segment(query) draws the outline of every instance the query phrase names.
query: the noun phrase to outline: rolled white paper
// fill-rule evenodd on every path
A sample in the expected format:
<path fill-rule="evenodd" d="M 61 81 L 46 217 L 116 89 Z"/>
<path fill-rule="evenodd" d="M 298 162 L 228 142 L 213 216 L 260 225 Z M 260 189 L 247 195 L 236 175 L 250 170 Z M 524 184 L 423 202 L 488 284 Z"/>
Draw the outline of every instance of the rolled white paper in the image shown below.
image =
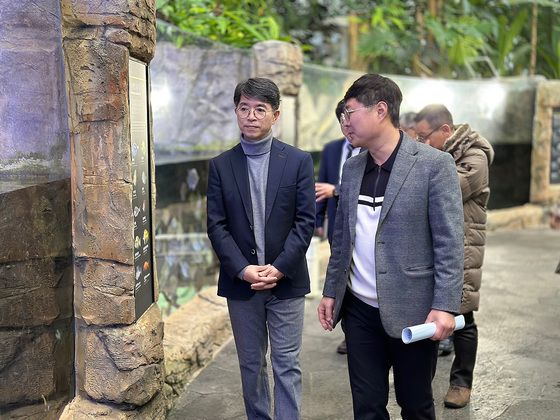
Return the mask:
<path fill-rule="evenodd" d="M 432 323 L 423 324 L 407 327 L 402 330 L 402 341 L 406 344 L 429 338 L 433 336 L 436 331 L 436 327 L 435 323 L 431 322 Z M 455 317 L 455 321 L 456 325 L 454 330 L 458 330 L 464 328 L 465 324 L 465 320 L 463 315 L 459 315 Z"/>

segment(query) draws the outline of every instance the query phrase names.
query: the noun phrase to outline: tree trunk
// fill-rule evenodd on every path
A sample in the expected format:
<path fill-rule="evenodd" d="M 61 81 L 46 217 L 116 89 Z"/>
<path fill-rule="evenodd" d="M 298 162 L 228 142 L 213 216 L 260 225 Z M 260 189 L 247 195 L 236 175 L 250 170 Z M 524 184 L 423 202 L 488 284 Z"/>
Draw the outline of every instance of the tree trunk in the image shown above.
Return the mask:
<path fill-rule="evenodd" d="M 532 12 L 532 17 L 531 40 L 531 52 L 529 74 L 531 75 L 535 75 L 537 56 L 537 40 L 538 18 L 538 6 L 537 1 L 533 1 Z"/>

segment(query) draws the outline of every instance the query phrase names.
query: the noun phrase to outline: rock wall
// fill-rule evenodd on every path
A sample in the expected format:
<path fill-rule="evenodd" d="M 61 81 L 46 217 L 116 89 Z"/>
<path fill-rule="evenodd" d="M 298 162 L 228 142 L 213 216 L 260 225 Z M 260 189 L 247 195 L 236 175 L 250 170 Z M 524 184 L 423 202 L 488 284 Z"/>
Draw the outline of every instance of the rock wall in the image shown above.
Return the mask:
<path fill-rule="evenodd" d="M 2 23 L 0 27 L 0 236 L 2 243 L 0 250 L 0 418 L 56 419 L 73 393 L 73 281 L 70 197 L 70 171 L 68 130 L 61 37 L 61 14 L 58 0 L 10 2 L 2 0 L 0 6 Z"/>
<path fill-rule="evenodd" d="M 549 204 L 560 204 L 560 80 L 542 82 L 537 89 L 536 107 L 534 118 L 534 125 L 532 151 L 531 178 L 531 187 L 530 191 L 532 203 Z"/>
<path fill-rule="evenodd" d="M 234 111 L 233 95 L 236 84 L 254 75 L 271 78 L 279 85 L 282 95 L 280 123 L 275 126 L 275 133 L 288 143 L 295 143 L 295 117 L 293 104 L 301 86 L 303 58 L 301 50 L 297 46 L 279 41 L 268 41 L 257 43 L 248 51 L 218 44 L 202 43 L 178 47 L 170 41 L 159 41 L 151 67 L 152 77 L 152 102 L 154 117 L 154 135 L 156 139 L 156 157 L 158 165 L 171 163 L 210 159 L 238 142 L 239 132 Z M 160 29 L 169 27 L 165 24 L 157 22 Z"/>
<path fill-rule="evenodd" d="M 155 0 L 122 0 L 110 2 L 93 2 L 85 0 L 62 0 L 62 29 L 71 142 L 73 239 L 75 272 L 74 281 L 75 289 L 76 361 L 76 397 L 63 413 L 62 418 L 75 418 L 105 416 L 117 418 L 160 418 L 165 410 L 165 399 L 162 392 L 164 378 L 163 355 L 163 324 L 159 308 L 154 304 L 137 320 L 134 302 L 134 226 L 132 200 L 131 149 L 128 86 L 129 58 L 135 58 L 147 64 L 153 57 L 155 45 Z M 152 206 L 155 201 L 155 185 L 152 185 Z"/>
<path fill-rule="evenodd" d="M 62 180 L 16 190 L 0 195 L 0 234 L 3 244 L 0 254 L 0 344 L 0 417 L 19 417 L 56 418 L 62 404 L 69 399 L 72 392 L 73 342 L 72 319 L 72 278 L 70 206 L 70 180 Z"/>

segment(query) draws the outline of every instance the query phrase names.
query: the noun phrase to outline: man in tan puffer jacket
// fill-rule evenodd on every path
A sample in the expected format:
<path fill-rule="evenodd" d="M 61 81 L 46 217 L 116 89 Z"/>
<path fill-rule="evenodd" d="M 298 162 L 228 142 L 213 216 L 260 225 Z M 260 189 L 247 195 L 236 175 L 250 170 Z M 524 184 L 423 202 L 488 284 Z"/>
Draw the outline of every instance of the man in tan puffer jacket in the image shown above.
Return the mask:
<path fill-rule="evenodd" d="M 483 261 L 486 233 L 487 205 L 490 193 L 489 182 L 489 167 L 495 157 L 491 144 L 466 124 L 454 126 L 451 113 L 444 105 L 435 104 L 424 107 L 415 117 L 415 129 L 418 134 L 417 140 L 449 153 L 453 156 L 459 176 L 464 210 L 464 244 L 465 248 L 464 261 L 464 281 L 461 308 L 461 312 L 465 318 L 465 327 L 455 332 L 453 338 L 455 353 L 450 375 L 450 387 L 444 399 L 445 406 L 451 408 L 460 408 L 466 406 L 470 400 L 478 340 L 478 331 L 474 320 L 473 311 L 478 310 L 479 302 L 479 291 L 481 283 L 481 269 Z"/>

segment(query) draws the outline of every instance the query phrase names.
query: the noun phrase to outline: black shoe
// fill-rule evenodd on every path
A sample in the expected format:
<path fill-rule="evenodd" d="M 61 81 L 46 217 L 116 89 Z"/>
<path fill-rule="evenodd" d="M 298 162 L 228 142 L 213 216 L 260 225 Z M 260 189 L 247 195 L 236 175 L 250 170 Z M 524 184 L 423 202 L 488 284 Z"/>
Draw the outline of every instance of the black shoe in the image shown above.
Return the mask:
<path fill-rule="evenodd" d="M 438 356 L 446 356 L 450 354 L 454 351 L 454 346 L 452 337 L 448 338 L 440 341 L 439 343 Z"/>
<path fill-rule="evenodd" d="M 337 349 L 337 353 L 342 354 L 347 354 L 347 350 L 346 341 L 344 340 L 338 345 Z"/>

